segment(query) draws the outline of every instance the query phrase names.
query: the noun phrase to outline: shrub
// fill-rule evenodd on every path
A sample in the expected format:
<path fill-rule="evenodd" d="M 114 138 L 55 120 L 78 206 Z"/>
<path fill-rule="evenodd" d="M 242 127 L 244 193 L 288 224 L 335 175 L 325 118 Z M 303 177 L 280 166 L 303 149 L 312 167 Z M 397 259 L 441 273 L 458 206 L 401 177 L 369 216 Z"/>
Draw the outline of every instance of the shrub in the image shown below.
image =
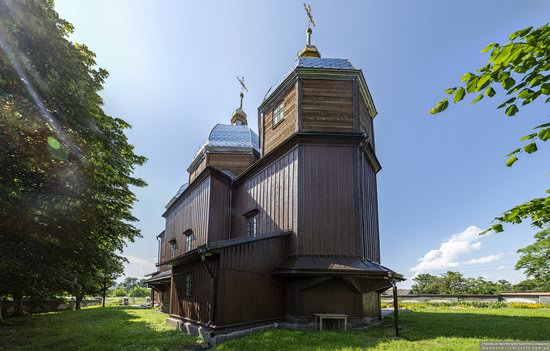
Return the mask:
<path fill-rule="evenodd" d="M 515 308 L 534 309 L 548 307 L 544 305 L 537 303 L 525 303 L 513 302 L 509 304 L 509 306 Z"/>

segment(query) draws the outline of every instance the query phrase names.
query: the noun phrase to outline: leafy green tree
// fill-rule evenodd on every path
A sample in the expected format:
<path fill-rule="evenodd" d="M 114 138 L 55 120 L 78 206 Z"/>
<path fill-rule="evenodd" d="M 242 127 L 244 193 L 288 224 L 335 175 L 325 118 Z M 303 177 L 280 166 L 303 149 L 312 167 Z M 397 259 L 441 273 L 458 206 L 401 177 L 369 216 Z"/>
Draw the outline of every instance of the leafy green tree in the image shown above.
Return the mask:
<path fill-rule="evenodd" d="M 129 296 L 134 297 L 145 297 L 150 295 L 150 289 L 135 285 L 129 292 Z"/>
<path fill-rule="evenodd" d="M 140 281 L 138 278 L 132 277 L 126 277 L 123 281 L 119 283 L 117 287 L 123 288 L 124 289 L 129 292 L 134 286 L 142 286 L 140 285 Z"/>
<path fill-rule="evenodd" d="M 53 1 L 0 0 L 0 219 L 0 296 L 12 296 L 17 303 L 23 298 L 48 297 L 75 291 L 81 296 L 94 290 L 96 278 L 117 273 L 123 258 L 114 254 L 123 250 L 126 242 L 133 240 L 141 234 L 133 224 L 136 220 L 130 211 L 136 198 L 131 190 L 132 186 L 145 186 L 143 180 L 133 177 L 134 168 L 145 163 L 145 158 L 135 154 L 124 133 L 130 126 L 121 119 L 106 115 L 102 108 L 102 100 L 99 94 L 107 77 L 107 71 L 96 67 L 95 56 L 86 46 L 69 41 L 68 36 L 73 30 L 73 26 L 58 16 L 54 9 Z"/>
<path fill-rule="evenodd" d="M 128 296 L 128 291 L 120 287 L 117 287 L 116 289 L 111 292 L 112 297 L 113 296 L 120 297 Z"/>
<path fill-rule="evenodd" d="M 526 279 L 514 285 L 513 284 L 512 290 L 517 291 L 550 291 L 550 283 L 538 281 L 534 279 Z"/>
<path fill-rule="evenodd" d="M 433 275 L 427 274 L 420 274 L 413 278 L 414 283 L 412 286 L 411 292 L 414 294 L 439 294 L 438 277 Z"/>
<path fill-rule="evenodd" d="M 457 104 L 464 99 L 466 95 L 475 94 L 472 105 L 485 98 L 493 98 L 500 91 L 505 93 L 507 97 L 497 108 L 503 109 L 505 116 L 514 116 L 526 105 L 538 100 L 546 103 L 550 102 L 550 77 L 547 73 L 550 68 L 550 27 L 546 24 L 536 29 L 531 27 L 516 31 L 509 36 L 509 42 L 503 45 L 496 43 L 490 43 L 481 52 L 491 52 L 487 64 L 473 72 L 468 72 L 462 76 L 461 81 L 465 84 L 445 90 L 449 96 L 438 103 L 430 110 L 430 114 L 437 114 L 447 109 L 450 100 Z M 495 224 L 489 229 L 498 232 L 503 231 L 503 223 L 520 223 L 524 220 L 529 219 L 534 227 L 543 228 L 550 223 L 550 195 L 536 198 L 510 209 L 495 219 Z M 531 133 L 521 138 L 526 144 L 508 154 L 506 165 L 510 167 L 515 164 L 521 154 L 531 154 L 538 151 L 540 145 L 550 139 L 550 123 L 546 122 L 535 127 Z M 545 193 L 550 194 L 550 188 Z"/>
<path fill-rule="evenodd" d="M 516 269 L 520 270 L 524 270 L 526 275 L 534 280 L 540 285 L 550 286 L 550 227 L 535 234 L 535 243 L 517 251 L 522 255 L 516 264 Z"/>

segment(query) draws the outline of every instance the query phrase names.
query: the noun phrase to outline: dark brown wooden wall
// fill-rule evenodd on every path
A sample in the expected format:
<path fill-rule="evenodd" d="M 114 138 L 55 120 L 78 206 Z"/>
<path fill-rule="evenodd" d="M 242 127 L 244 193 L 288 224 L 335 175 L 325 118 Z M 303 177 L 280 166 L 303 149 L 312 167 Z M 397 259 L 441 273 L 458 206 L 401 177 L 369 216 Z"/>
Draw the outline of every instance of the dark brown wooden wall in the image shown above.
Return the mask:
<path fill-rule="evenodd" d="M 228 247 L 221 252 L 219 266 L 220 274 L 218 302 L 216 314 L 217 326 L 230 325 L 246 322 L 264 320 L 284 317 L 284 283 L 268 275 L 288 254 L 288 242 L 289 236 L 278 236 Z"/>
<path fill-rule="evenodd" d="M 302 88 L 302 130 L 307 131 L 354 131 L 354 126 L 353 89 L 354 85 L 353 81 L 337 80 L 303 79 Z"/>
<path fill-rule="evenodd" d="M 212 319 L 213 296 L 213 281 L 201 261 L 173 267 L 172 288 L 172 292 L 170 310 L 170 314 L 175 316 L 188 318 L 199 322 L 206 323 Z M 193 273 L 193 296 L 189 298 L 185 296 L 185 273 Z M 217 264 L 215 259 L 209 259 L 207 263 L 212 272 L 216 272 Z"/>
<path fill-rule="evenodd" d="M 359 183 L 357 169 L 357 146 L 335 145 L 300 145 L 299 149 L 301 157 L 300 164 L 300 192 L 301 200 L 298 211 L 299 223 L 297 240 L 293 244 L 293 254 L 308 256 L 339 256 L 356 257 L 362 255 L 363 244 L 359 225 L 360 221 L 359 202 Z"/>
<path fill-rule="evenodd" d="M 207 242 L 207 237 L 209 217 L 208 210 L 210 206 L 211 176 L 208 176 L 201 181 L 167 216 L 166 220 L 165 239 L 163 243 L 163 251 L 166 259 L 170 259 L 171 251 L 169 241 L 174 238 L 177 240 L 177 254 L 180 255 L 185 252 L 184 237 L 183 233 L 188 230 L 192 230 L 194 236 L 193 249 Z"/>
<path fill-rule="evenodd" d="M 272 150 L 294 133 L 297 129 L 296 97 L 296 91 L 293 85 L 286 93 L 283 98 L 284 100 L 284 119 L 280 123 L 273 127 L 272 123 L 273 109 L 281 102 L 279 101 L 274 104 L 272 109 L 265 114 L 264 120 L 265 126 L 264 131 L 265 135 L 262 141 L 261 140 L 263 152 L 265 154 Z"/>
<path fill-rule="evenodd" d="M 247 179 L 236 191 L 236 202 L 234 218 L 234 237 L 241 237 L 245 235 L 245 224 L 246 220 L 243 215 L 255 209 L 259 211 L 257 229 L 258 235 L 276 234 L 285 231 L 297 231 L 297 193 L 298 155 L 297 148 L 294 148 Z"/>
<path fill-rule="evenodd" d="M 374 262 L 380 263 L 380 251 L 379 230 L 378 213 L 377 190 L 377 184 L 376 175 L 367 159 L 361 150 L 357 150 L 357 156 L 359 165 L 358 169 L 359 173 L 359 182 L 361 197 L 360 211 L 361 215 L 361 230 L 365 238 L 364 245 L 364 256 Z"/>
<path fill-rule="evenodd" d="M 230 223 L 231 191 L 230 186 L 226 183 L 214 176 L 215 177 L 211 177 L 211 195 L 209 211 L 209 222 L 208 229 L 209 233 L 208 242 L 214 242 L 222 240 L 226 240 L 230 238 Z"/>
<path fill-rule="evenodd" d="M 340 278 L 331 279 L 315 284 L 318 278 L 300 279 L 290 280 L 287 285 L 286 296 L 288 302 L 286 306 L 286 314 L 292 316 L 313 318 L 313 313 L 331 313 L 346 314 L 352 318 L 359 318 L 363 317 L 363 307 L 362 294 L 354 290 L 350 283 Z"/>

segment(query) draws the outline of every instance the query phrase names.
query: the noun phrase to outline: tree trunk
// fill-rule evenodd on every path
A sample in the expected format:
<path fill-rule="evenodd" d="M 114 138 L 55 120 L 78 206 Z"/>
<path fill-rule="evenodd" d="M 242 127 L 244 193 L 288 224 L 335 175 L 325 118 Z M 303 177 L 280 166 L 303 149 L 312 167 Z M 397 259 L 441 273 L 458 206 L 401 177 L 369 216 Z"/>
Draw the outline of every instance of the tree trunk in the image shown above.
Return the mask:
<path fill-rule="evenodd" d="M 2 311 L 2 303 L 3 301 L 1 297 L 0 299 L 0 323 L 1 323 L 3 318 Z"/>
<path fill-rule="evenodd" d="M 75 308 L 76 310 L 80 310 L 81 308 L 81 303 L 83 299 L 83 296 L 81 295 L 77 295 L 76 298 L 75 304 Z"/>

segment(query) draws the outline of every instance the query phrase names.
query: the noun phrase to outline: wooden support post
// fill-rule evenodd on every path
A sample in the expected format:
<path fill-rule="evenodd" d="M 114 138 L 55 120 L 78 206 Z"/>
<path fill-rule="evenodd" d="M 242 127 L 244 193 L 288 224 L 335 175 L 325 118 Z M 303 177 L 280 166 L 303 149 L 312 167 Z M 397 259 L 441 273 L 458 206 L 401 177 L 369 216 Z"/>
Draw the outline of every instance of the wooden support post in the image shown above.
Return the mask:
<path fill-rule="evenodd" d="M 394 280 L 391 281 L 391 282 L 393 289 L 393 299 L 394 315 L 395 333 L 396 337 L 400 337 L 399 331 L 399 327 L 398 323 L 399 317 L 398 298 L 397 293 L 397 286 Z"/>

